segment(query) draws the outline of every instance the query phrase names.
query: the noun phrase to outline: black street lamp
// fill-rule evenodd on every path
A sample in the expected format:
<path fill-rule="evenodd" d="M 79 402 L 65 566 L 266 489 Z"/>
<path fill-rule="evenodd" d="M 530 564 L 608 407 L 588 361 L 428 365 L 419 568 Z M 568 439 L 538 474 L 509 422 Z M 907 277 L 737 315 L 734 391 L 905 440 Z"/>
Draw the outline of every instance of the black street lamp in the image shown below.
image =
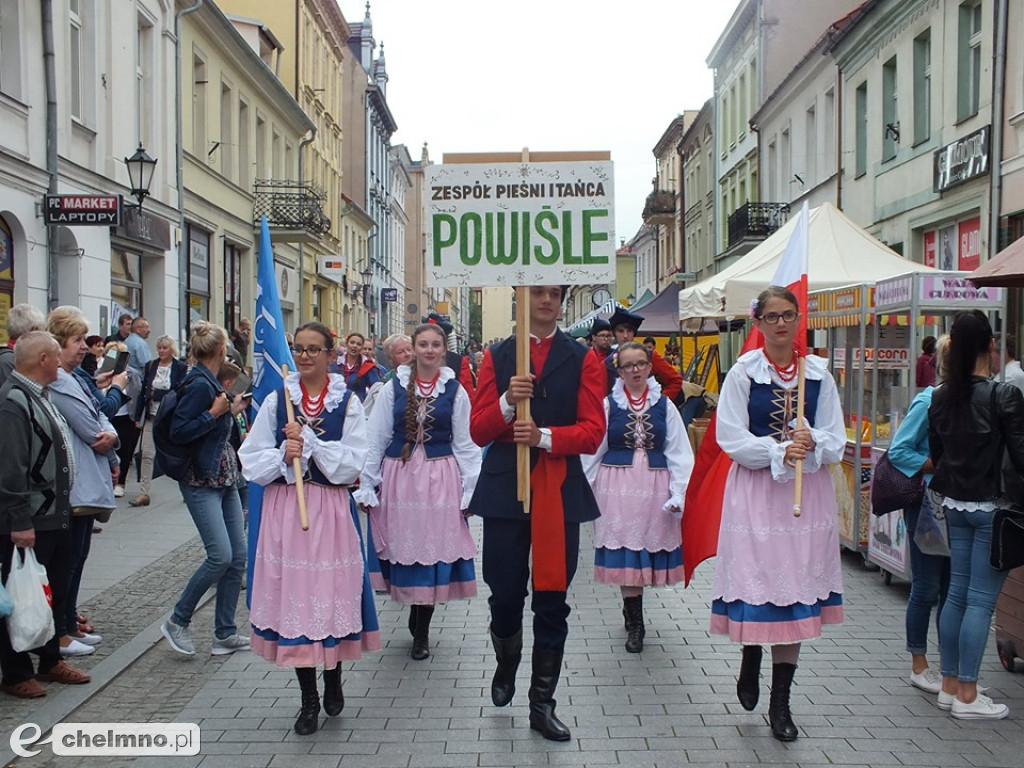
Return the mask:
<path fill-rule="evenodd" d="M 138 207 L 141 209 L 144 200 L 149 194 L 157 160 L 150 158 L 141 144 L 131 157 L 123 159 L 128 171 L 130 183 L 130 192 L 138 201 Z"/>

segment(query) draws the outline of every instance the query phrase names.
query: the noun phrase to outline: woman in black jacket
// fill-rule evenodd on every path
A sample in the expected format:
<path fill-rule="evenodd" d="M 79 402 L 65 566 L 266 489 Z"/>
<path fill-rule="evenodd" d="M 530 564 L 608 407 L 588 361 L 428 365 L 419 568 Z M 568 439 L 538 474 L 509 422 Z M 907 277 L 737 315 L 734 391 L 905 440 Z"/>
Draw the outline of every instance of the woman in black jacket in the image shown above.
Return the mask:
<path fill-rule="evenodd" d="M 1010 460 L 1017 474 L 1024 474 L 1024 397 L 1016 387 L 990 381 L 991 357 L 996 351 L 990 324 L 985 314 L 976 310 L 956 315 L 950 334 L 949 368 L 945 382 L 934 391 L 929 411 L 929 448 L 935 472 L 930 488 L 943 495 L 949 526 L 951 572 L 948 595 L 938 625 L 943 686 L 938 695 L 938 706 L 958 719 L 1003 719 L 1009 709 L 978 693 L 977 681 L 995 604 L 1008 572 L 995 571 L 989 563 L 994 511 L 1008 502 L 1002 471 L 1004 455 Z"/>
<path fill-rule="evenodd" d="M 135 405 L 134 418 L 136 425 L 142 430 L 139 442 L 140 448 L 140 493 L 128 503 L 134 507 L 150 505 L 150 490 L 153 473 L 155 450 L 151 430 L 147 423 L 155 416 L 161 400 L 167 392 L 178 388 L 185 378 L 188 368 L 184 362 L 177 359 L 178 350 L 174 338 L 164 335 L 157 339 L 157 358 L 148 362 L 144 368 L 141 393 Z"/>

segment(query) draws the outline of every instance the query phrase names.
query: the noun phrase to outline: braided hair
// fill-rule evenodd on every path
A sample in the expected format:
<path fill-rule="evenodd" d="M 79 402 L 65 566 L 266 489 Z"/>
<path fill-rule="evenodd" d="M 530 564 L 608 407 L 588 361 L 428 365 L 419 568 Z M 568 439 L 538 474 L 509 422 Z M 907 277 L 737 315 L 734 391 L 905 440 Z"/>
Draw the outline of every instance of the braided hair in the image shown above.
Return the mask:
<path fill-rule="evenodd" d="M 416 442 L 418 427 L 419 398 L 416 388 L 416 378 L 417 364 L 415 354 L 410 363 L 410 372 L 409 379 L 406 389 L 405 430 L 405 441 L 400 458 L 404 463 L 408 461 Z M 416 327 L 412 335 L 412 341 L 414 348 L 417 337 L 424 332 L 436 332 L 445 342 L 446 337 L 443 331 L 438 325 L 431 323 L 424 323 Z"/>

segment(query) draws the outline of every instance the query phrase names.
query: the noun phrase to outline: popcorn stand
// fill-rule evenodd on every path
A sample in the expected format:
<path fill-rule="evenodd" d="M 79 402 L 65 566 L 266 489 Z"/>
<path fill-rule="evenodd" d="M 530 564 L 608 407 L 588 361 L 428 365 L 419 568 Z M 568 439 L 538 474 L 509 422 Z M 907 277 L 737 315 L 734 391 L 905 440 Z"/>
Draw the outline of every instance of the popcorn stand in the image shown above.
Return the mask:
<path fill-rule="evenodd" d="M 872 467 L 885 451 L 915 396 L 925 388 L 916 384 L 916 369 L 922 341 L 927 335 L 938 337 L 947 331 L 953 315 L 965 309 L 979 309 L 987 312 L 994 329 L 1006 315 L 1006 291 L 1001 288 L 979 288 L 967 281 L 965 272 L 942 272 L 938 273 L 912 273 L 880 281 L 875 285 L 872 336 L 871 341 L 875 363 L 871 368 L 870 413 L 874 414 L 871 445 Z M 867 559 L 881 568 L 886 584 L 890 583 L 893 576 L 910 579 L 906 526 L 901 509 L 882 516 L 869 516 Z M 871 508 L 868 496 L 866 508 Z"/>
<path fill-rule="evenodd" d="M 868 544 L 871 468 L 870 421 L 863 416 L 869 412 L 870 400 L 866 396 L 871 358 L 861 353 L 867 346 L 868 326 L 873 316 L 871 310 L 874 287 L 863 284 L 811 292 L 808 298 L 808 329 L 815 331 L 816 353 L 827 358 L 838 387 L 847 429 L 847 443 L 842 462 L 830 468 L 836 489 L 840 543 L 842 547 L 865 554 Z M 819 341 L 825 341 L 825 347 L 817 347 Z"/>

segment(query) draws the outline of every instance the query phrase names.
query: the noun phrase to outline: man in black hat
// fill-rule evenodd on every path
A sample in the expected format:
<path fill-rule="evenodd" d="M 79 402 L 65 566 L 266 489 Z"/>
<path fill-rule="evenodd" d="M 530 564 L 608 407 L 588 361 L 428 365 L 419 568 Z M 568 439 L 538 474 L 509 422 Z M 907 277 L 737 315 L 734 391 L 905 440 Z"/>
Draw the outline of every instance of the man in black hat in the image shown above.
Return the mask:
<path fill-rule="evenodd" d="M 590 333 L 592 344 L 591 348 L 603 365 L 612 351 L 612 346 L 614 338 L 609 321 L 599 317 L 593 321 Z"/>
<path fill-rule="evenodd" d="M 446 353 L 446 366 L 452 369 L 461 385 L 465 388 L 471 402 L 475 394 L 475 378 L 470 364 L 468 355 L 462 355 L 449 349 Z M 422 322 L 437 325 L 444 331 L 446 337 L 450 338 L 453 331 L 451 323 L 436 312 L 431 312 Z"/>
<path fill-rule="evenodd" d="M 651 355 L 651 372 L 662 388 L 662 392 L 672 403 L 681 395 L 683 380 L 681 374 L 659 354 L 655 350 Z M 618 346 L 633 341 L 645 317 L 619 307 L 608 320 Z M 609 354 L 606 363 L 609 377 L 608 390 L 610 394 L 618 375 L 615 365 L 616 355 Z"/>

